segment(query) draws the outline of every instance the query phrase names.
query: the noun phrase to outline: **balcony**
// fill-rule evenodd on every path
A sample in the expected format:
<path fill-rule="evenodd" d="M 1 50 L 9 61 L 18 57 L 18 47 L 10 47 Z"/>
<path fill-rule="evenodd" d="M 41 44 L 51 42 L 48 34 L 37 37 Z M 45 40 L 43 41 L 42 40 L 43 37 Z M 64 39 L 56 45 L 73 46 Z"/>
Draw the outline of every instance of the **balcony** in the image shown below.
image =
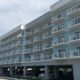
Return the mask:
<path fill-rule="evenodd" d="M 70 57 L 69 52 L 64 52 L 60 53 L 54 54 L 53 60 L 59 60 L 68 59 Z"/>
<path fill-rule="evenodd" d="M 42 39 L 48 39 L 52 37 L 52 33 L 50 32 L 43 34 Z"/>
<path fill-rule="evenodd" d="M 64 18 L 62 17 L 58 18 L 57 18 L 53 20 L 52 18 L 52 23 L 60 23 L 64 21 Z"/>
<path fill-rule="evenodd" d="M 49 50 L 53 49 L 51 45 L 53 43 L 49 43 L 44 45 L 43 44 L 42 51 Z"/>
<path fill-rule="evenodd" d="M 68 42 L 71 44 L 79 44 L 80 42 L 80 37 L 73 37 L 71 41 Z"/>
<path fill-rule="evenodd" d="M 14 48 L 15 46 L 15 44 L 11 44 L 10 47 L 10 48 Z"/>
<path fill-rule="evenodd" d="M 42 26 L 42 30 L 44 30 L 52 27 L 50 23 L 50 25 L 47 24 Z"/>
<path fill-rule="evenodd" d="M 48 53 L 46 54 L 43 55 L 43 60 L 52 60 L 52 53 Z"/>
<path fill-rule="evenodd" d="M 25 35 L 25 37 L 28 37 L 32 35 L 32 32 L 26 32 Z"/>
<path fill-rule="evenodd" d="M 76 59 L 80 58 L 80 50 L 73 50 L 70 54 L 70 58 L 76 58 L 74 59 L 78 58 Z"/>
<path fill-rule="evenodd" d="M 79 7 L 74 9 L 74 7 L 72 10 L 68 10 L 67 13 L 69 16 L 70 17 L 72 17 L 76 15 L 80 14 L 80 5 Z"/>
<path fill-rule="evenodd" d="M 63 47 L 67 45 L 69 43 L 66 41 L 62 41 L 60 42 L 56 41 L 55 44 L 54 42 L 52 46 L 56 48 L 61 47 Z"/>
<path fill-rule="evenodd" d="M 23 42 L 21 41 L 17 41 L 15 45 L 15 47 L 22 46 L 23 44 Z"/>
<path fill-rule="evenodd" d="M 58 26 L 56 30 L 55 28 L 52 33 L 55 35 L 57 35 L 65 33 L 65 27 L 67 26 L 61 25 L 63 26 Z"/>
<path fill-rule="evenodd" d="M 33 49 L 33 53 L 37 52 L 41 52 L 43 50 L 41 49 Z"/>
<path fill-rule="evenodd" d="M 42 27 L 38 27 L 34 29 L 33 34 L 37 34 L 42 32 Z"/>
<path fill-rule="evenodd" d="M 71 30 L 75 30 L 78 29 L 76 30 L 80 29 L 80 23 L 78 23 L 76 24 L 70 25 L 68 28 Z"/>
<path fill-rule="evenodd" d="M 26 49 L 25 51 L 25 55 L 26 53 L 29 54 L 27 53 L 32 53 L 32 49 Z"/>
<path fill-rule="evenodd" d="M 33 43 L 33 41 L 32 40 L 28 40 L 24 42 L 26 43 L 24 44 L 29 45 Z"/>
<path fill-rule="evenodd" d="M 38 36 L 33 38 L 33 41 L 34 43 L 39 42 L 42 40 L 42 35 L 40 35 Z"/>
<path fill-rule="evenodd" d="M 34 39 L 33 42 L 33 44 L 43 42 L 46 40 L 51 40 L 52 36 L 51 34 L 46 34 L 48 35 L 44 35 L 38 38 L 39 39 Z"/>

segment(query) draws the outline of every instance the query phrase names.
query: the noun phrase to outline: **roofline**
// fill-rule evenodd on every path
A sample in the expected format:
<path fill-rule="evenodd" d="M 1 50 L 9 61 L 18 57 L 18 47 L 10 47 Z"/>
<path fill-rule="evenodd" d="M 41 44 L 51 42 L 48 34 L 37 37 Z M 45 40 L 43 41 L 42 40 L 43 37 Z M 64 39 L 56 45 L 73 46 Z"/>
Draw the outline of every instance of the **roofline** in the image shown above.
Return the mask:
<path fill-rule="evenodd" d="M 25 28 L 29 28 L 40 23 L 44 21 L 50 17 L 51 17 L 51 15 L 50 11 L 42 15 L 36 19 L 25 25 L 24 24 Z"/>
<path fill-rule="evenodd" d="M 74 5 L 75 5 L 75 4 L 80 2 L 80 0 L 59 0 L 59 1 L 50 7 L 50 11 L 55 14 L 57 13 L 55 12 L 60 12 L 60 11 L 68 8 Z"/>
<path fill-rule="evenodd" d="M 19 26 L 13 29 L 0 37 L 0 41 L 1 40 L 15 33 L 16 32 L 21 30 L 21 25 L 19 25 Z"/>
<path fill-rule="evenodd" d="M 33 25 L 37 24 L 41 21 L 45 19 L 50 17 L 51 16 L 50 12 L 48 12 L 44 14 L 31 22 L 25 25 L 24 24 L 25 28 L 29 27 L 28 28 L 33 26 Z M 19 26 L 13 29 L 0 37 L 0 41 L 1 40 L 13 34 L 18 31 L 22 30 L 21 27 L 21 25 L 19 25 Z"/>

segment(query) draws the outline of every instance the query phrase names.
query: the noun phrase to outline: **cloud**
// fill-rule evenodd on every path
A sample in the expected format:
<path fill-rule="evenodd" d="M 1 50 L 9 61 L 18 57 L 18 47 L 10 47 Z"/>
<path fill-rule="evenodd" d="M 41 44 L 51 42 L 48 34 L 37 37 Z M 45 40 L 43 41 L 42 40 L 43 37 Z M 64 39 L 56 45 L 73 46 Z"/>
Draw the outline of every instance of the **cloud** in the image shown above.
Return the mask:
<path fill-rule="evenodd" d="M 0 0 L 0 36 L 6 33 L 7 32 L 20 24 L 25 24 L 29 22 L 43 14 L 47 12 L 48 10 L 49 12 L 49 7 L 53 4 L 59 0 Z"/>

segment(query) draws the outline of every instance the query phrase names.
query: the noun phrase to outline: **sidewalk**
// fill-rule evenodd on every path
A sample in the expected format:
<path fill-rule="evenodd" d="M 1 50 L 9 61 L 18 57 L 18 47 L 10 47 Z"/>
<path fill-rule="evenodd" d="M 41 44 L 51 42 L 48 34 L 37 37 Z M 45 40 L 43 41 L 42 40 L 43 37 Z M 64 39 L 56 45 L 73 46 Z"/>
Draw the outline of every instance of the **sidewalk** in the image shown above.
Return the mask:
<path fill-rule="evenodd" d="M 0 80 L 28 80 L 26 79 L 21 79 L 8 77 L 0 76 Z"/>

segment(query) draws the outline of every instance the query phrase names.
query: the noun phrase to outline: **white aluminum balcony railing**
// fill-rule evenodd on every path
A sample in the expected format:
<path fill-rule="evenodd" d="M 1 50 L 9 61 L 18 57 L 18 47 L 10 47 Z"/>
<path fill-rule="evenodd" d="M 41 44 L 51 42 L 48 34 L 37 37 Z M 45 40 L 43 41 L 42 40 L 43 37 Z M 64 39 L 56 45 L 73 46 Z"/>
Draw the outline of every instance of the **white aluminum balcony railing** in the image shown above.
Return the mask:
<path fill-rule="evenodd" d="M 53 34 L 50 32 L 46 33 L 45 33 L 42 35 L 42 39 L 44 39 L 49 37 Z"/>
<path fill-rule="evenodd" d="M 52 54 L 50 53 L 45 54 L 43 56 L 43 60 L 51 60 L 52 58 Z"/>
<path fill-rule="evenodd" d="M 80 58 L 80 50 L 73 50 L 71 51 L 70 52 L 70 58 Z"/>
<path fill-rule="evenodd" d="M 33 33 L 36 33 L 42 31 L 42 28 L 40 27 L 38 27 L 34 29 Z"/>
<path fill-rule="evenodd" d="M 26 43 L 27 45 L 32 43 L 34 41 L 32 40 L 29 40 L 25 41 L 25 45 Z"/>
<path fill-rule="evenodd" d="M 62 35 L 65 31 L 65 29 L 67 29 L 65 24 L 65 26 L 63 25 L 59 27 L 58 27 L 54 29 L 53 29 L 52 33 L 55 35 L 58 35 L 62 33 Z"/>
<path fill-rule="evenodd" d="M 76 5 L 78 6 L 75 6 L 67 10 L 67 14 L 70 15 L 71 15 L 76 12 L 79 11 L 80 11 L 80 5 Z"/>
<path fill-rule="evenodd" d="M 33 42 L 39 41 L 42 40 L 42 36 L 38 35 L 40 36 L 38 36 L 35 38 L 33 38 Z"/>
<path fill-rule="evenodd" d="M 42 26 L 42 30 L 48 29 L 52 27 L 51 24 L 51 22 L 49 22 L 47 23 Z"/>
<path fill-rule="evenodd" d="M 52 18 L 52 21 L 50 22 L 55 23 L 59 23 L 64 21 L 64 16 L 63 16 L 56 18 Z"/>
<path fill-rule="evenodd" d="M 53 60 L 54 59 L 66 59 L 70 57 L 70 53 L 66 51 L 65 52 L 54 54 Z"/>
<path fill-rule="evenodd" d="M 65 28 L 65 25 L 59 25 L 61 26 L 56 26 L 55 30 L 54 28 L 53 31 L 57 31 L 62 30 Z"/>
<path fill-rule="evenodd" d="M 42 47 L 42 50 L 48 49 L 52 47 L 52 43 L 50 43 L 46 44 L 48 43 L 44 44 Z"/>
<path fill-rule="evenodd" d="M 74 23 L 74 22 L 67 27 L 71 30 L 73 30 L 80 29 L 80 21 L 76 22 L 78 23 Z"/>
<path fill-rule="evenodd" d="M 58 40 L 57 39 L 54 43 L 54 40 L 52 46 L 56 47 L 65 46 L 67 44 L 68 40 L 67 39 L 61 40 L 60 41 Z"/>
<path fill-rule="evenodd" d="M 72 38 L 69 42 L 69 43 L 73 44 L 71 43 L 75 44 L 79 44 L 80 42 L 80 35 L 78 36 L 73 35 L 75 36 L 73 37 Z"/>
<path fill-rule="evenodd" d="M 41 51 L 43 49 L 41 48 L 34 48 L 33 46 L 33 52 L 37 51 Z"/>
<path fill-rule="evenodd" d="M 31 53 L 32 52 L 32 48 L 31 49 L 27 49 L 26 48 L 25 53 Z"/>
<path fill-rule="evenodd" d="M 28 36 L 32 35 L 32 32 L 26 32 L 25 35 L 25 37 L 30 37 Z"/>

